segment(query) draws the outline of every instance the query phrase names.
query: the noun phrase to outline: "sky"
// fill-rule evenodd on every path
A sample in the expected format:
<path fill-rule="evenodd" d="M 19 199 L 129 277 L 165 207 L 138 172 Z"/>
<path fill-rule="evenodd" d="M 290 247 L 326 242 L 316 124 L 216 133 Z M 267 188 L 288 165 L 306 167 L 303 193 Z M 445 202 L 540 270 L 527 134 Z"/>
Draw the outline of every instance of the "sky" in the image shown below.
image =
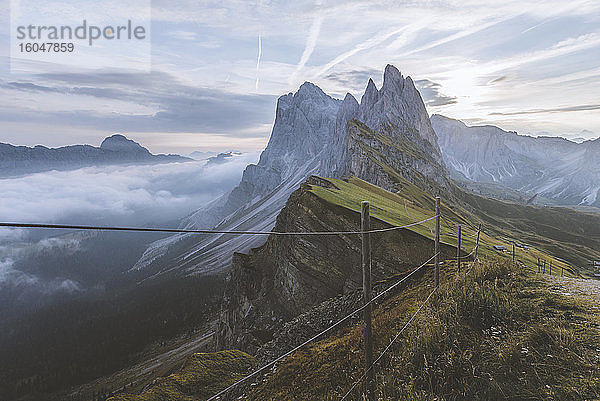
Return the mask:
<path fill-rule="evenodd" d="M 255 152 L 266 146 L 275 115 L 276 99 L 283 94 L 296 91 L 301 82 L 312 81 L 333 97 L 343 98 L 347 91 L 360 98 L 371 76 L 379 88 L 386 63 L 394 64 L 403 74 L 413 77 L 431 114 L 438 113 L 473 124 L 492 124 L 524 134 L 593 138 L 600 137 L 600 3 L 596 0 L 501 1 L 457 0 L 440 1 L 334 0 L 298 1 L 208 1 L 152 0 L 151 7 L 150 65 L 146 71 L 128 67 L 127 55 L 120 54 L 111 65 L 99 65 L 91 58 L 80 58 L 88 69 L 79 71 L 43 63 L 16 69 L 9 52 L 11 7 L 10 0 L 0 0 L 0 96 L 0 142 L 24 145 L 60 146 L 75 143 L 100 144 L 103 138 L 118 131 L 148 147 L 152 152 L 186 154 L 194 150 L 210 151 L 237 150 Z M 43 10 L 66 10 L 80 1 L 40 0 L 34 3 Z M 84 16 L 93 21 L 93 11 Z M 123 14 L 116 7 L 114 15 Z"/>

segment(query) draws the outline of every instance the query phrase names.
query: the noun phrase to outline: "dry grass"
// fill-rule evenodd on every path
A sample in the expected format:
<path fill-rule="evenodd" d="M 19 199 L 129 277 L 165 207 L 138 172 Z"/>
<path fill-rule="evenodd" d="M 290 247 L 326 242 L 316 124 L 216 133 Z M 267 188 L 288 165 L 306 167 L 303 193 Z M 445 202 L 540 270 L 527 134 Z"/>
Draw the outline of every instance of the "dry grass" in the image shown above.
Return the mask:
<path fill-rule="evenodd" d="M 489 261 L 475 266 L 469 274 L 463 274 L 456 280 L 454 271 L 446 270 L 445 283 L 410 327 L 397 341 L 376 367 L 377 395 L 381 400 L 537 400 L 546 399 L 561 400 L 598 399 L 600 395 L 600 370 L 598 366 L 600 339 L 595 323 L 597 318 L 587 314 L 585 304 L 573 299 L 548 293 L 545 287 L 530 274 L 519 271 L 505 261 Z M 338 400 L 363 373 L 362 327 L 357 324 L 292 356 L 280 365 L 275 372 L 249 394 L 249 400 Z M 429 275 L 422 282 L 378 307 L 374 314 L 375 354 L 379 354 L 431 289 Z M 361 400 L 363 396 L 360 385 L 349 399 Z"/>

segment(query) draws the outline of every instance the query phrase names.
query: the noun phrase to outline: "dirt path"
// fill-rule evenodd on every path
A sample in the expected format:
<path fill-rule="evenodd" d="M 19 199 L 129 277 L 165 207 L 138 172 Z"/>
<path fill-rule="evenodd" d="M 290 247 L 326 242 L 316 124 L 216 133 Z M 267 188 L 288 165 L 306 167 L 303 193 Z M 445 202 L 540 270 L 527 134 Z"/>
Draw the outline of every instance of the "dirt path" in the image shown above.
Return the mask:
<path fill-rule="evenodd" d="M 549 285 L 549 291 L 559 294 L 569 296 L 575 296 L 582 299 L 590 301 L 590 308 L 595 313 L 600 314 L 600 281 L 591 279 L 581 279 L 553 276 L 543 276 L 543 277 Z"/>

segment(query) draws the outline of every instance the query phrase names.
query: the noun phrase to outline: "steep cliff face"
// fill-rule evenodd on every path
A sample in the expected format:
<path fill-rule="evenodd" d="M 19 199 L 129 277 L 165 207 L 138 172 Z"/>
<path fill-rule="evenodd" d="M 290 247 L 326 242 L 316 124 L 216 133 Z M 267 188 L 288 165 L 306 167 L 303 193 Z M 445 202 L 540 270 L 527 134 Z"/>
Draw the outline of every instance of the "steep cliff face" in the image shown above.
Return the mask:
<path fill-rule="evenodd" d="M 249 165 L 244 172 L 241 182 L 231 193 L 225 205 L 225 212 L 234 211 L 241 207 L 246 207 L 252 200 L 266 196 L 284 182 L 291 179 L 296 185 L 307 177 L 296 179 L 296 173 L 309 165 L 320 168 L 324 153 L 324 144 L 330 143 L 333 137 L 336 118 L 340 102 L 327 95 L 315 85 L 306 81 L 295 94 L 288 94 L 279 98 L 277 105 L 275 122 L 270 140 L 257 165 Z"/>
<path fill-rule="evenodd" d="M 385 68 L 382 88 L 378 91 L 371 79 L 368 84 L 360 105 L 358 119 L 374 130 L 380 130 L 385 127 L 394 129 L 389 130 L 390 137 L 404 138 L 407 133 L 414 135 L 412 139 L 421 138 L 427 141 L 435 153 L 440 157 L 436 134 L 431 125 L 424 103 L 411 78 L 402 76 L 398 69 L 390 64 Z"/>
<path fill-rule="evenodd" d="M 273 228 L 276 218 L 291 193 L 309 176 L 323 170 L 323 161 L 327 159 L 327 144 L 332 141 L 339 101 L 330 97 L 314 84 L 305 82 L 295 94 L 290 93 L 278 98 L 274 127 L 269 142 L 258 163 L 247 166 L 239 185 L 227 194 L 195 212 L 182 221 L 182 226 L 188 228 L 217 228 L 221 230 L 256 230 L 267 231 Z M 152 244 L 132 270 L 149 274 L 173 273 L 186 275 L 191 274 L 221 273 L 230 268 L 233 252 L 245 252 L 263 243 L 266 238 L 258 236 L 228 236 L 220 235 L 206 236 L 198 242 L 197 236 L 179 235 Z"/>
<path fill-rule="evenodd" d="M 261 346 L 272 339 L 273 334 L 281 328 L 283 323 L 326 300 L 361 288 L 362 282 L 360 235 L 348 235 L 320 236 L 270 236 L 266 243 L 247 254 L 235 253 L 231 276 L 225 296 L 218 338 L 219 348 L 236 348 L 254 352 Z M 331 182 L 312 176 L 301 188 L 294 192 L 277 218 L 275 231 L 351 231 L 360 230 L 360 213 L 329 203 L 310 191 L 312 186 L 331 186 Z M 434 247 L 431 240 L 409 230 L 398 230 L 373 235 L 373 260 L 377 260 L 372 272 L 374 282 L 408 270 L 428 258 L 430 253 L 422 251 Z M 388 223 L 372 218 L 372 228 L 389 227 Z M 449 258 L 456 252 L 453 248 L 444 245 L 443 250 Z"/>

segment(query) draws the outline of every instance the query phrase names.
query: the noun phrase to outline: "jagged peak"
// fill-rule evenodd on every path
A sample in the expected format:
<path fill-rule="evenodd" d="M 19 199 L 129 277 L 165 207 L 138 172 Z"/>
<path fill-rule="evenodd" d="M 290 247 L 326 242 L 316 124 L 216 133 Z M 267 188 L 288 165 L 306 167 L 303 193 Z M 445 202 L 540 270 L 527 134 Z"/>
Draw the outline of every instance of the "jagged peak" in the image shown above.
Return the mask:
<path fill-rule="evenodd" d="M 379 93 L 377 88 L 375 84 L 371 78 L 370 77 L 365 91 L 361 99 L 361 105 L 364 107 L 368 107 L 372 105 L 377 101 Z"/>
<path fill-rule="evenodd" d="M 400 93 L 404 92 L 405 88 L 410 88 L 415 89 L 413 81 L 410 77 L 403 77 L 399 70 L 395 66 L 388 64 L 385 69 L 384 73 L 382 89 L 381 91 L 385 93 L 390 92 L 396 93 Z"/>
<path fill-rule="evenodd" d="M 404 79 L 402 75 L 398 69 L 394 66 L 390 64 L 389 64 L 385 67 L 383 79 L 383 85 L 385 86 L 387 81 L 387 83 L 396 82 L 404 80 Z"/>
<path fill-rule="evenodd" d="M 355 97 L 351 94 L 347 92 L 342 102 L 343 106 L 345 104 L 352 104 L 358 106 L 358 102 Z"/>
<path fill-rule="evenodd" d="M 307 96 L 314 96 L 314 95 L 322 97 L 328 97 L 328 95 L 324 93 L 322 89 L 316 85 L 308 81 L 305 81 L 299 88 L 297 92 L 296 91 L 296 95 Z"/>

